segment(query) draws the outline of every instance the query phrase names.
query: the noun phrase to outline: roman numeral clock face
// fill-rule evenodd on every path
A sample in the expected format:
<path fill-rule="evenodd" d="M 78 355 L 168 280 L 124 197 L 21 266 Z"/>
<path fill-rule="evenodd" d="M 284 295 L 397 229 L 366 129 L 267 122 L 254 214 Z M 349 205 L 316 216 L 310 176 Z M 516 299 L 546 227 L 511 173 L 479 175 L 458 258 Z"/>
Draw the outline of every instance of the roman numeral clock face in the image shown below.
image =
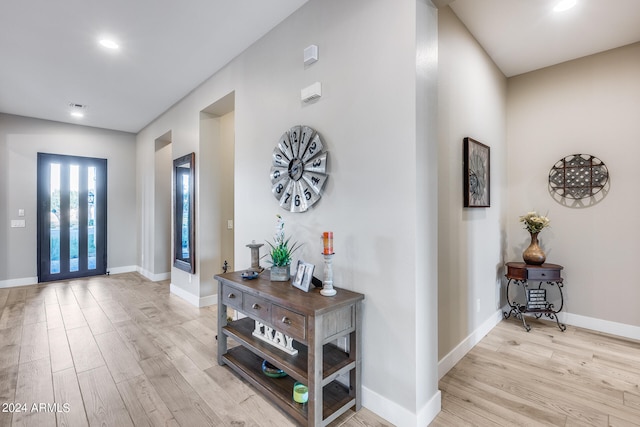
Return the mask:
<path fill-rule="evenodd" d="M 307 126 L 294 126 L 283 134 L 272 154 L 272 165 L 270 173 L 273 194 L 279 202 L 281 207 L 292 212 L 304 212 L 320 199 L 322 189 L 328 177 L 326 169 L 328 153 L 323 151 L 324 146 L 319 135 L 311 128 Z"/>

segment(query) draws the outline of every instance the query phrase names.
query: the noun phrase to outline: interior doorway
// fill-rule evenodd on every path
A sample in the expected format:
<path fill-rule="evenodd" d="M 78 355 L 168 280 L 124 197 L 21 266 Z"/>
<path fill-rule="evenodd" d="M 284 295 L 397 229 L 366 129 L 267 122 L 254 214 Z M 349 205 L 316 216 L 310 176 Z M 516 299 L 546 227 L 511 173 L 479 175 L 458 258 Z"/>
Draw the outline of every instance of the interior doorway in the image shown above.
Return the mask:
<path fill-rule="evenodd" d="M 107 159 L 101 159 L 42 153 L 38 153 L 37 164 L 37 223 L 38 281 L 42 282 L 105 274 L 107 269 L 107 205 Z"/>
<path fill-rule="evenodd" d="M 220 273 L 225 265 L 231 271 L 235 270 L 234 208 L 235 144 L 235 93 L 231 92 L 207 107 L 200 112 L 200 136 L 198 170 L 199 181 L 198 200 L 200 216 L 196 215 L 197 229 L 199 233 L 199 257 L 201 272 L 201 295 L 216 293 L 217 284 L 213 279 L 214 275 Z"/>

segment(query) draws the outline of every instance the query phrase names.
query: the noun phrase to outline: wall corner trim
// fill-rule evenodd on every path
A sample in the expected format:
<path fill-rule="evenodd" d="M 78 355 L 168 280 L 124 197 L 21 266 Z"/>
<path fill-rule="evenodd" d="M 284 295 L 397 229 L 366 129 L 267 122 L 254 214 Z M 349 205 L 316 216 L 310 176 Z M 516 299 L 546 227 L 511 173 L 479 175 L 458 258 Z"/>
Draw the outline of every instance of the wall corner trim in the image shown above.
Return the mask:
<path fill-rule="evenodd" d="M 387 398 L 368 388 L 363 386 L 362 388 L 363 406 L 370 410 L 379 416 L 390 422 L 394 425 L 403 426 L 416 426 L 416 427 L 428 425 L 437 416 L 441 409 L 441 393 L 439 389 L 416 415 L 415 414 Z"/>
<path fill-rule="evenodd" d="M 139 273 L 148 279 L 154 282 L 165 280 L 169 280 L 171 277 L 171 273 L 169 272 L 156 274 L 149 271 L 140 267 L 137 267 L 137 272 Z"/>
<path fill-rule="evenodd" d="M 196 307 L 203 307 L 212 305 L 217 304 L 217 294 L 201 297 L 196 296 L 173 284 L 170 284 L 170 293 L 175 295 L 181 298 Z"/>
<path fill-rule="evenodd" d="M 501 308 L 493 314 L 465 339 L 438 362 L 438 377 L 440 379 L 462 359 L 475 345 L 481 341 L 483 337 L 503 319 L 503 309 Z"/>

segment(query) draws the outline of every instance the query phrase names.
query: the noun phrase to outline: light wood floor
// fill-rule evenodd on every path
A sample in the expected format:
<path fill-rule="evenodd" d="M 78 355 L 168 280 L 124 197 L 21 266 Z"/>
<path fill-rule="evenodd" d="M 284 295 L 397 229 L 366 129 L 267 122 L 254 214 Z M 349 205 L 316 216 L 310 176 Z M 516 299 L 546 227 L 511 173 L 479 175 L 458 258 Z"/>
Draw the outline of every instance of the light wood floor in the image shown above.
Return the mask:
<path fill-rule="evenodd" d="M 216 360 L 216 306 L 198 309 L 170 294 L 168 282 L 151 282 L 136 273 L 129 273 L 0 290 L 0 406 L 0 426 L 24 425 L 43 426 L 182 426 L 189 427 L 212 426 L 292 426 L 294 422 L 272 405 L 228 368 L 218 366 Z M 354 415 L 351 410 L 330 426 L 381 426 L 390 425 L 365 408 Z"/>
<path fill-rule="evenodd" d="M 530 333 L 525 332 L 520 321 L 512 319 L 501 322 L 438 383 L 442 393 L 442 411 L 430 426 L 640 426 L 640 342 L 607 335 L 569 326 L 566 332 L 561 333 L 554 323 L 536 321 L 528 322 L 533 326 Z"/>
<path fill-rule="evenodd" d="M 95 425 L 114 426 L 288 426 L 294 423 L 227 368 L 216 365 L 216 306 L 198 309 L 169 293 L 167 282 L 152 283 L 135 273 L 124 274 L 0 290 L 0 406 L 0 425 L 71 426 Z M 640 426 L 640 343 L 571 327 L 563 334 L 551 323 L 536 321 L 528 334 L 518 321 L 508 320 L 500 323 L 441 380 L 442 410 L 431 426 Z M 366 409 L 339 418 L 331 426 L 385 426 L 389 424 Z"/>

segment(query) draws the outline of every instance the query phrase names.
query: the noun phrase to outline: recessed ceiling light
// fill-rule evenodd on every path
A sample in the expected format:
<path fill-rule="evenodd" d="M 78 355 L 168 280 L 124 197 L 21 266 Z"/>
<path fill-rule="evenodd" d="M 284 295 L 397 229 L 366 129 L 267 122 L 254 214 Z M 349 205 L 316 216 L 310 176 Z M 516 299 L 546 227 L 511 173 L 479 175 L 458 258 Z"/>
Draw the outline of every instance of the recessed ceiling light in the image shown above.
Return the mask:
<path fill-rule="evenodd" d="M 73 102 L 69 102 L 68 106 L 70 107 L 70 114 L 72 117 L 79 118 L 83 118 L 84 116 L 84 112 L 87 108 L 87 105 L 85 105 Z"/>
<path fill-rule="evenodd" d="M 577 0 L 562 0 L 552 9 L 556 12 L 560 12 L 565 11 L 572 8 L 577 5 Z"/>
<path fill-rule="evenodd" d="M 114 50 L 119 49 L 119 45 L 114 41 L 110 39 L 104 38 L 99 40 L 99 44 L 105 48 Z"/>

